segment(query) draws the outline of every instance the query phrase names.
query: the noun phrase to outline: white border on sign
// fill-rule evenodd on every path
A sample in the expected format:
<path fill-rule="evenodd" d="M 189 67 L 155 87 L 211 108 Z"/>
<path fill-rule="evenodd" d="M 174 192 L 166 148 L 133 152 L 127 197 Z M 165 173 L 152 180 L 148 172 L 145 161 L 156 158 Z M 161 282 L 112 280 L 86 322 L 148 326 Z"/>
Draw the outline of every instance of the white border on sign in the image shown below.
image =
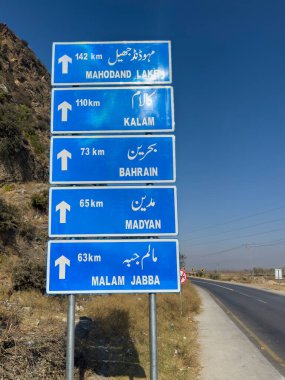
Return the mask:
<path fill-rule="evenodd" d="M 59 86 L 88 85 L 105 85 L 109 84 L 111 85 L 115 84 L 119 85 L 134 84 L 172 84 L 172 71 L 171 48 L 171 40 L 157 41 L 152 40 L 150 41 L 125 41 L 91 42 L 54 42 L 52 46 L 52 67 L 51 86 Z M 76 83 L 71 82 L 65 83 L 54 83 L 54 72 L 55 50 L 55 45 L 78 45 L 87 44 L 91 45 L 108 44 L 140 44 L 142 43 L 168 43 L 168 51 L 169 57 L 168 55 L 169 73 L 169 81 L 153 81 L 133 82 L 135 81 L 127 82 L 80 82 Z"/>
<path fill-rule="evenodd" d="M 46 290 L 47 294 L 98 294 L 115 293 L 119 294 L 136 293 L 169 293 L 180 292 L 181 288 L 180 279 L 179 256 L 179 243 L 177 239 L 129 239 L 119 240 L 60 240 L 48 241 L 48 244 L 47 251 L 48 249 L 47 262 Z M 88 291 L 68 290 L 70 291 L 50 291 L 50 247 L 53 243 L 60 244 L 66 244 L 89 243 L 102 243 L 106 244 L 111 243 L 127 243 L 130 242 L 135 242 L 133 243 L 142 242 L 149 242 L 153 243 L 158 242 L 176 242 L 176 251 L 177 273 L 176 277 L 177 281 L 177 288 L 171 290 L 167 289 L 163 290 L 148 290 L 150 291 L 142 290 L 128 290 L 124 291 L 122 290 L 118 290 Z"/>
<path fill-rule="evenodd" d="M 141 86 L 119 87 L 115 87 L 112 86 L 108 87 L 88 87 L 72 88 L 68 87 L 60 88 L 53 88 L 51 98 L 51 133 L 55 135 L 60 134 L 66 134 L 73 133 L 71 134 L 94 133 L 135 133 L 139 132 L 140 133 L 145 132 L 149 133 L 158 132 L 164 133 L 165 132 L 174 132 L 175 128 L 174 109 L 174 92 L 172 86 Z M 171 128 L 165 129 L 148 129 L 116 130 L 106 130 L 102 129 L 94 130 L 68 130 L 54 131 L 54 113 L 55 109 L 54 104 L 54 93 L 57 91 L 89 91 L 112 90 L 143 90 L 145 89 L 151 90 L 154 89 L 170 89 L 171 113 Z"/>
<path fill-rule="evenodd" d="M 49 180 L 50 184 L 108 184 L 131 183 L 174 183 L 176 180 L 176 163 L 175 140 L 175 135 L 119 135 L 109 136 L 111 135 L 103 136 L 96 136 L 88 135 L 81 136 L 76 136 L 52 136 L 50 144 L 50 175 Z M 172 173 L 173 179 L 171 180 L 163 179 L 165 180 L 147 180 L 146 178 L 141 180 L 125 180 L 107 181 L 109 180 L 101 181 L 94 180 L 92 181 L 77 181 L 73 180 L 67 181 L 53 181 L 53 141 L 56 139 L 84 139 L 82 138 L 91 139 L 115 139 L 120 138 L 127 139 L 125 138 L 131 139 L 140 138 L 144 139 L 155 138 L 172 138 L 172 163 L 173 161 Z"/>
<path fill-rule="evenodd" d="M 66 237 L 110 237 L 129 236 L 127 237 L 138 236 L 156 237 L 163 236 L 178 236 L 178 224 L 177 201 L 177 190 L 176 186 L 110 186 L 102 188 L 103 187 L 80 186 L 82 187 L 73 186 L 69 187 L 49 187 L 49 210 L 48 231 L 49 237 L 57 237 L 61 238 Z M 173 189 L 174 195 L 173 199 L 174 201 L 174 206 L 175 228 L 175 232 L 171 233 L 149 233 L 121 234 L 106 234 L 108 233 L 100 234 L 52 234 L 51 231 L 52 199 L 52 191 L 70 190 L 74 191 L 81 190 L 86 190 L 91 189 L 94 191 L 105 191 L 111 189 L 121 189 L 119 190 L 128 189 L 167 189 Z"/>

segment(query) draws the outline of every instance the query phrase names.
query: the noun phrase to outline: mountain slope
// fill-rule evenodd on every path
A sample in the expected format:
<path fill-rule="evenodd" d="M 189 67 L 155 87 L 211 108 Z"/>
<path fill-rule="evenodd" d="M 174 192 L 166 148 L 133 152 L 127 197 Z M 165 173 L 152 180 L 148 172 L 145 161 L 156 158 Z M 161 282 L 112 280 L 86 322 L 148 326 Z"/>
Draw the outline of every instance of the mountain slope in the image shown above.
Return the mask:
<path fill-rule="evenodd" d="M 5 24 L 0 24 L 0 183 L 38 180 L 43 181 L 47 180 L 48 164 L 49 127 L 50 113 L 50 76 L 48 72 L 25 42 L 17 37 Z"/>

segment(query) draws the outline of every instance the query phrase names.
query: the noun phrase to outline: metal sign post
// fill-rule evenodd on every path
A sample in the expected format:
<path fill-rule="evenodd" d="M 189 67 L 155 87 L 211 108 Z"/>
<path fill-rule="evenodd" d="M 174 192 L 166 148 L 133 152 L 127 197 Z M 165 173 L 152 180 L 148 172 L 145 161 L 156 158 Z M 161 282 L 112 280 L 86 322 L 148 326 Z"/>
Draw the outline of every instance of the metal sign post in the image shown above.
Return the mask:
<path fill-rule="evenodd" d="M 183 301 L 182 292 L 182 288 L 181 286 L 180 293 L 180 302 L 181 312 L 181 316 L 183 316 Z"/>
<path fill-rule="evenodd" d="M 73 380 L 74 368 L 74 357 L 75 335 L 75 295 L 69 295 L 68 298 L 68 308 L 67 329 L 67 338 L 66 359 L 66 380 Z"/>
<path fill-rule="evenodd" d="M 157 330 L 156 309 L 156 294 L 152 292 L 149 296 L 149 324 L 150 338 L 149 336 L 150 344 L 150 380 L 158 380 L 158 371 L 157 350 Z"/>
<path fill-rule="evenodd" d="M 180 270 L 180 281 L 181 285 L 183 284 L 185 283 L 187 279 L 187 275 L 185 271 L 184 270 Z M 181 317 L 183 314 L 183 304 L 182 289 L 183 287 L 181 286 L 180 295 L 181 312 Z"/>

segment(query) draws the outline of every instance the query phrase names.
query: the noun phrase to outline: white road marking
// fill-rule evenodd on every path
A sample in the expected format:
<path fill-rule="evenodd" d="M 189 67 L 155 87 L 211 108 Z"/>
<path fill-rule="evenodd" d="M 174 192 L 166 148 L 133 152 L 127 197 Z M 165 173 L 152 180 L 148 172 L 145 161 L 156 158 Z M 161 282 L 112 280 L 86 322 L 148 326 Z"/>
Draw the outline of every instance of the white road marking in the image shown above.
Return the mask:
<path fill-rule="evenodd" d="M 206 282 L 208 284 L 219 287 L 235 292 L 238 294 L 242 295 L 246 297 L 251 298 L 259 302 L 266 304 L 267 302 L 260 299 L 258 299 L 249 295 L 246 294 L 238 291 L 234 289 L 224 286 L 212 283 Z M 195 282 L 206 283 L 203 281 L 195 280 Z"/>

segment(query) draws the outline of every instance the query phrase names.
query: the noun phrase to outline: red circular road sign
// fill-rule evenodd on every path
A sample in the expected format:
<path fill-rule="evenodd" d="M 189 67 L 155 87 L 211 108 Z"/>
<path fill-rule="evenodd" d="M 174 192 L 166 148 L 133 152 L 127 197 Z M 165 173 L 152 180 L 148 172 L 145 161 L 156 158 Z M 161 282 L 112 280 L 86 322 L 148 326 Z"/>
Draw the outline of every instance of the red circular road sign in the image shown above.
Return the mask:
<path fill-rule="evenodd" d="M 185 283 L 187 279 L 187 275 L 185 271 L 184 270 L 180 270 L 180 283 L 183 284 Z"/>

